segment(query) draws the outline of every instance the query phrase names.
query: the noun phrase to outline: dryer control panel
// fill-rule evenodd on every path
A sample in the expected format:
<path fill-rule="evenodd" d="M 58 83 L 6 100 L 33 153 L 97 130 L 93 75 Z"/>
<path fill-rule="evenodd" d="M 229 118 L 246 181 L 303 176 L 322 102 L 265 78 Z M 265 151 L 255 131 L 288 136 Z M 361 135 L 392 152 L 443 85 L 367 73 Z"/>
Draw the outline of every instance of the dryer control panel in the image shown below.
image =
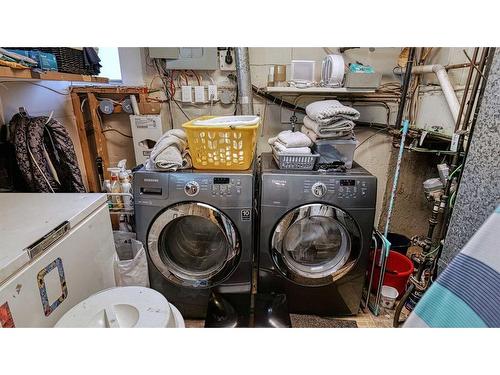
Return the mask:
<path fill-rule="evenodd" d="M 311 192 L 315 197 L 320 198 L 324 197 L 328 193 L 329 193 L 335 196 L 340 200 L 356 199 L 360 197 L 365 197 L 368 192 L 368 181 L 361 179 L 348 178 L 342 179 L 338 179 L 327 180 L 323 179 L 319 180 L 309 179 L 304 179 L 304 193 L 308 193 Z"/>
<path fill-rule="evenodd" d="M 280 206 L 291 206 L 303 204 L 305 202 L 314 202 L 321 201 L 339 205 L 345 207 L 359 208 L 372 207 L 376 199 L 377 187 L 376 178 L 370 175 L 354 176 L 345 175 L 343 176 L 321 176 L 281 175 L 272 174 L 264 175 L 262 180 L 261 201 L 263 205 Z"/>

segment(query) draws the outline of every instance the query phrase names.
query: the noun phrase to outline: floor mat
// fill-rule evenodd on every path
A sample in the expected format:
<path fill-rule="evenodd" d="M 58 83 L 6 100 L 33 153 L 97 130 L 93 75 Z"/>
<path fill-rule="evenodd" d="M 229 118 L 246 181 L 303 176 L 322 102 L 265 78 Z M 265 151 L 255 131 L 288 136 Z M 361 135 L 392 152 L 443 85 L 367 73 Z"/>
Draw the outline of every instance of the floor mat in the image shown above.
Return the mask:
<path fill-rule="evenodd" d="M 290 314 L 291 324 L 292 322 L 292 328 L 358 328 L 357 322 L 350 320 L 346 320 L 331 318 L 325 318 L 317 316 L 311 315 Z"/>

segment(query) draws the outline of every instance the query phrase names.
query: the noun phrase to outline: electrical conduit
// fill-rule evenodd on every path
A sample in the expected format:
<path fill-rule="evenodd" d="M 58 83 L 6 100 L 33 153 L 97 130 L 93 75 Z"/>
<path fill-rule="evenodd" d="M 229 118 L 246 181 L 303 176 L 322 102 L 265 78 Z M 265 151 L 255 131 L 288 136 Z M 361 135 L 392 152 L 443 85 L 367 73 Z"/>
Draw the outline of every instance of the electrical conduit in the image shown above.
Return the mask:
<path fill-rule="evenodd" d="M 249 52 L 248 48 L 242 47 L 234 47 L 237 78 L 238 88 L 238 99 L 240 106 L 242 115 L 254 115 L 253 98 L 250 69 Z"/>

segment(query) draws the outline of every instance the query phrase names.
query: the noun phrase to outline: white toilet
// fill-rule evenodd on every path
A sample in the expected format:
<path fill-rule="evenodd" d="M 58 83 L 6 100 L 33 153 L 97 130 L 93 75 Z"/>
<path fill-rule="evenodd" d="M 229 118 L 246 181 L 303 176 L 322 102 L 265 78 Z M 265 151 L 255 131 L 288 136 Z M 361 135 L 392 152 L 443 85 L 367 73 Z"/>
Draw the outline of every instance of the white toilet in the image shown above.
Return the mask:
<path fill-rule="evenodd" d="M 64 328 L 161 328 L 165 327 L 172 328 L 185 328 L 184 320 L 177 308 L 168 302 L 162 294 L 150 288 L 130 286 L 111 288 L 97 293 L 84 300 L 70 310 L 56 323 L 55 327 Z"/>

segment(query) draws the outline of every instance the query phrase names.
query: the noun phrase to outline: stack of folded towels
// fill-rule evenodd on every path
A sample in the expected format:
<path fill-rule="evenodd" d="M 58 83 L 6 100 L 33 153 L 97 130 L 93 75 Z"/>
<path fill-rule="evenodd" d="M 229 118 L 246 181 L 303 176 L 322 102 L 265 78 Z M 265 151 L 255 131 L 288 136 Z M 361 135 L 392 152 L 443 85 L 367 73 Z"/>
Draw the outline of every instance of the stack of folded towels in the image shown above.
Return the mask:
<path fill-rule="evenodd" d="M 269 138 L 268 142 L 272 147 L 274 152 L 281 154 L 311 154 L 310 146 L 312 145 L 312 141 L 308 136 L 301 132 L 293 132 L 290 130 L 280 132 L 276 137 Z"/>
<path fill-rule="evenodd" d="M 192 164 L 191 159 L 187 145 L 187 137 L 185 132 L 181 129 L 172 129 L 163 134 L 158 140 L 151 152 L 150 157 L 146 163 L 145 168 L 148 170 L 152 170 L 175 171 L 179 169 L 184 169 L 191 168 Z"/>
<path fill-rule="evenodd" d="M 300 130 L 305 134 L 314 142 L 319 139 L 336 138 L 352 134 L 355 125 L 354 121 L 360 117 L 360 113 L 355 109 L 351 107 L 345 106 L 336 100 L 327 100 L 310 103 L 306 108 L 306 115 L 304 118 L 304 124 Z"/>

